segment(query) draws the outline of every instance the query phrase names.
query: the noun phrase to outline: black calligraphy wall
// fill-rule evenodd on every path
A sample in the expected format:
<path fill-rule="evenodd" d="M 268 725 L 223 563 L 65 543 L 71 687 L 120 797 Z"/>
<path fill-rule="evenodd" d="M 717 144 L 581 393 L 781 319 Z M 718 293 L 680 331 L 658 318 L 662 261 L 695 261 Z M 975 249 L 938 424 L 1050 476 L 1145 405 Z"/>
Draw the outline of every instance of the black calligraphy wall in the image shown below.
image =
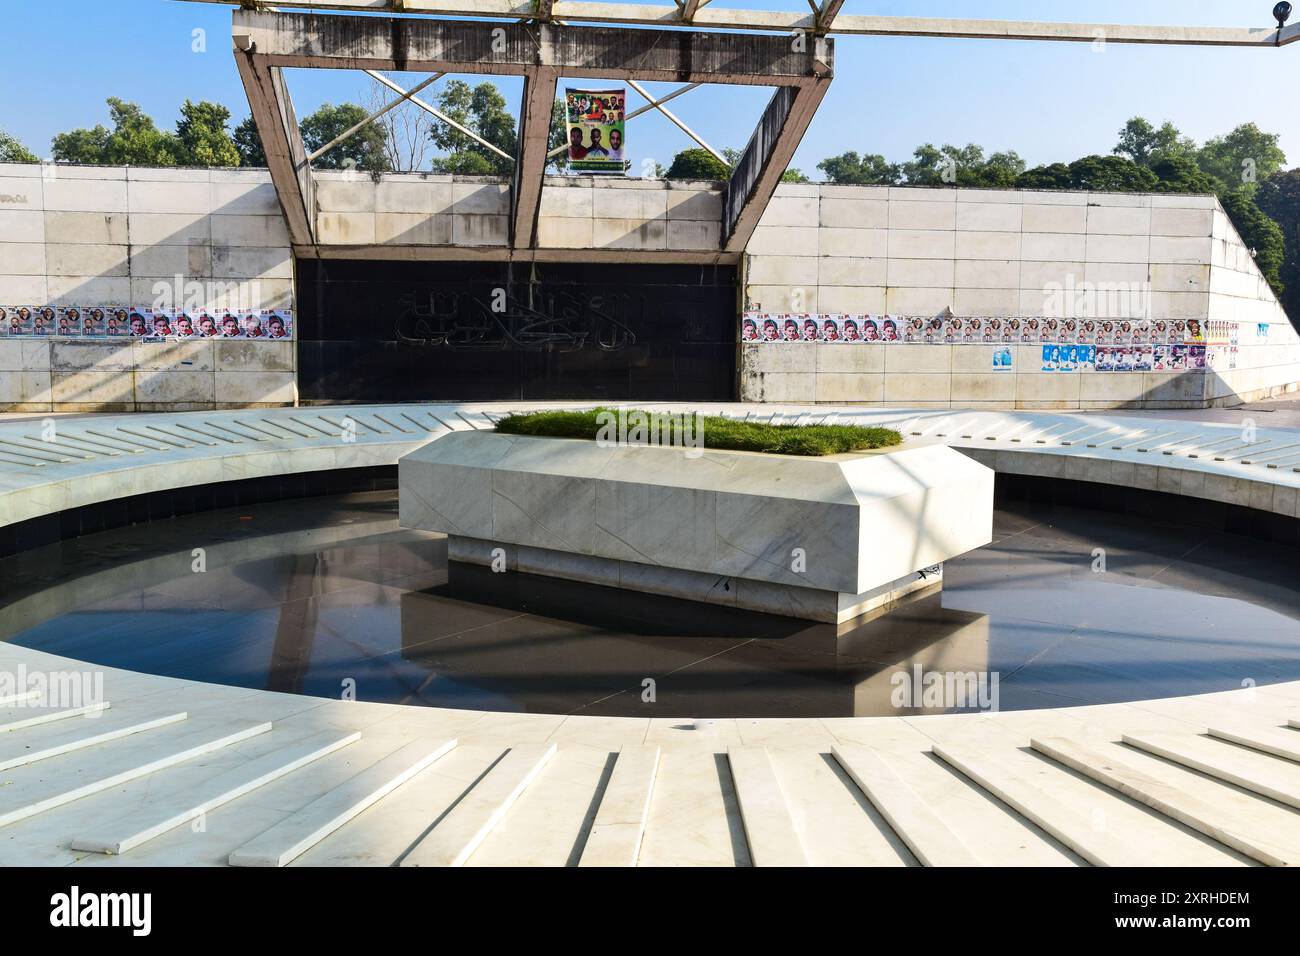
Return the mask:
<path fill-rule="evenodd" d="M 736 269 L 718 266 L 545 263 L 389 262 L 299 259 L 298 266 L 299 387 L 302 401 L 367 402 L 445 400 L 593 399 L 625 400 L 729 400 L 735 396 Z"/>

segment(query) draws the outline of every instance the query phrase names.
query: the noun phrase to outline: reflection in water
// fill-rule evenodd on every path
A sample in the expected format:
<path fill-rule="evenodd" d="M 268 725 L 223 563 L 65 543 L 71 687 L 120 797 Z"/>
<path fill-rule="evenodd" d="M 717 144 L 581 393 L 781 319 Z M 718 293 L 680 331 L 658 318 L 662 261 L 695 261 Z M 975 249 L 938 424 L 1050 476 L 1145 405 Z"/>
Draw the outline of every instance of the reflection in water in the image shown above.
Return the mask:
<path fill-rule="evenodd" d="M 225 511 L 102 533 L 0 562 L 7 600 L 0 636 L 19 644 L 101 664 L 192 679 L 337 698 L 353 686 L 358 699 L 492 710 L 666 717 L 879 715 L 923 712 L 897 706 L 899 673 L 992 675 L 1002 710 L 1072 705 L 1207 692 L 1300 677 L 1300 605 L 1293 548 L 1094 513 L 1020 505 L 997 512 L 994 544 L 947 565 L 945 591 L 847 628 L 793 620 L 448 563 L 444 538 L 396 529 L 392 492 Z M 1092 551 L 1106 548 L 1108 571 L 1094 574 Z M 193 572 L 191 550 L 205 547 L 207 571 Z"/>

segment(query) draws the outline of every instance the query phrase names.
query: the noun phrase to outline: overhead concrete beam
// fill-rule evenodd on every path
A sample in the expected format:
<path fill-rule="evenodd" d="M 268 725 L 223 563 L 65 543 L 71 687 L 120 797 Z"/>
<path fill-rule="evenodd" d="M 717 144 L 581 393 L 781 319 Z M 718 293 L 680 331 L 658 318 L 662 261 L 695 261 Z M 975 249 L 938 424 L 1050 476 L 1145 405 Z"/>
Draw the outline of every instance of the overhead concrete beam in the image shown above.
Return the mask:
<path fill-rule="evenodd" d="M 777 89 L 763 113 L 758 126 L 733 170 L 723 198 L 721 243 L 724 252 L 741 253 L 747 244 L 830 85 L 831 77 L 818 77 L 814 83 L 800 87 L 784 87 Z"/>
<path fill-rule="evenodd" d="M 247 96 L 292 243 L 296 245 L 307 245 L 315 242 L 313 179 L 309 163 L 290 97 L 280 69 L 268 65 L 252 52 L 236 48 L 233 55 Z"/>
<path fill-rule="evenodd" d="M 808 80 L 809 60 L 787 37 L 686 31 L 658 31 L 612 27 L 569 27 L 556 24 L 500 23 L 383 17 L 324 16 L 312 14 L 235 11 L 235 32 L 247 35 L 257 58 L 271 67 L 357 69 L 523 75 L 539 65 L 555 69 L 565 76 L 774 86 L 804 83 Z"/>
<path fill-rule="evenodd" d="M 1107 43 L 1262 47 L 1285 46 L 1300 40 L 1300 24 L 1291 25 L 1279 33 L 1275 26 L 1247 27 L 1209 27 L 952 19 L 837 14 L 829 31 L 837 35 L 914 36 L 951 38 L 1008 39 L 1092 43 L 1103 37 Z M 577 0 L 552 0 L 550 7 L 550 19 L 576 23 L 609 23 L 764 31 L 787 33 L 797 30 L 819 32 L 819 15 L 811 11 L 762 11 L 700 5 L 688 23 L 684 23 L 680 6 Z M 275 8 L 368 12 L 383 12 L 521 20 L 539 18 L 534 0 L 400 0 L 305 0 L 274 0 Z M 191 0 L 228 4 L 232 0 Z M 823 11 L 820 17 L 822 24 L 831 23 Z"/>
<path fill-rule="evenodd" d="M 553 68 L 540 67 L 525 74 L 519 125 L 519 153 L 516 160 L 511 198 L 511 219 L 510 242 L 513 247 L 530 247 L 535 244 L 539 209 L 548 151 L 550 126 L 559 73 Z"/>

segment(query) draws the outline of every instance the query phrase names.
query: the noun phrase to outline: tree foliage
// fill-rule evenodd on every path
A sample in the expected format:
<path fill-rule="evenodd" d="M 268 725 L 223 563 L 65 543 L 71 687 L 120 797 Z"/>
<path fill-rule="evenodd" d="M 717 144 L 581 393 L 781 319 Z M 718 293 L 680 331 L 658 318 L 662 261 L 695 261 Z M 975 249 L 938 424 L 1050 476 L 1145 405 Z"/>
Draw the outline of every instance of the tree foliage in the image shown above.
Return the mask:
<path fill-rule="evenodd" d="M 436 106 L 459 124 L 493 145 L 510 157 L 517 156 L 517 135 L 514 117 L 507 111 L 505 98 L 493 82 L 485 81 L 472 87 L 462 80 L 454 79 L 446 83 L 436 96 Z M 446 154 L 433 160 L 433 171 L 442 173 L 469 172 L 505 175 L 513 172 L 514 162 L 494 152 L 470 136 L 442 121 L 432 128 L 430 136 L 436 147 Z M 552 115 L 552 130 L 555 116 L 554 105 Z"/>
<path fill-rule="evenodd" d="M 1233 187 L 1241 186 L 1253 193 L 1260 182 L 1280 171 L 1286 162 L 1286 156 L 1279 145 L 1280 135 L 1262 132 L 1254 123 L 1241 124 L 1225 136 L 1216 137 L 1207 141 L 1196 154 L 1197 163 L 1204 172 Z"/>
<path fill-rule="evenodd" d="M 371 122 L 312 162 L 316 169 L 356 169 L 374 172 L 389 171 L 391 167 L 385 147 L 383 130 Z M 354 103 L 331 104 L 326 102 L 299 123 L 305 147 L 309 154 L 322 147 L 364 119 L 368 114 L 364 108 Z"/>
<path fill-rule="evenodd" d="M 111 96 L 107 101 L 112 129 L 99 125 L 89 129 L 77 129 L 55 136 L 52 145 L 55 161 L 117 165 L 160 166 L 176 166 L 180 143 L 175 135 L 158 129 L 154 122 L 139 106 Z"/>
<path fill-rule="evenodd" d="M 1280 271 L 1280 277 L 1283 288 L 1282 301 L 1284 306 L 1293 317 L 1300 319 L 1300 167 L 1289 171 L 1276 173 L 1260 183 L 1254 197 L 1256 203 L 1279 227 L 1283 240 L 1284 263 Z"/>
<path fill-rule="evenodd" d="M 187 98 L 181 108 L 181 117 L 177 124 L 176 135 L 176 153 L 179 164 L 188 166 L 231 167 L 239 166 L 241 162 L 240 154 L 226 129 L 231 115 L 228 108 L 218 104 L 205 101 L 194 103 Z"/>
<path fill-rule="evenodd" d="M 29 150 L 16 138 L 0 129 L 0 162 L 17 163 L 34 163 L 39 162 L 38 157 Z"/>
<path fill-rule="evenodd" d="M 1194 141 L 1184 135 L 1170 122 L 1166 121 L 1158 128 L 1143 117 L 1133 117 L 1120 132 L 1119 141 L 1113 151 L 1116 156 L 1124 157 L 1141 166 L 1150 166 L 1159 159 L 1181 156 L 1186 157 L 1193 156 L 1196 148 Z"/>
<path fill-rule="evenodd" d="M 1256 204 L 1251 193 L 1241 186 L 1221 194 L 1220 200 L 1238 233 L 1247 247 L 1251 249 L 1257 266 L 1280 298 L 1284 292 L 1282 270 L 1286 252 L 1282 228 Z"/>
<path fill-rule="evenodd" d="M 251 114 L 237 125 L 232 134 L 232 140 L 239 154 L 239 165 L 243 167 L 256 167 L 263 168 L 267 166 L 267 160 L 255 121 Z"/>
<path fill-rule="evenodd" d="M 732 168 L 703 148 L 692 148 L 678 152 L 664 177 L 668 179 L 725 181 L 730 178 Z"/>
<path fill-rule="evenodd" d="M 828 182 L 846 185 L 896 185 L 901 179 L 901 167 L 897 164 L 891 164 L 882 155 L 874 154 L 860 155 L 856 152 L 850 151 L 837 156 L 829 157 L 818 164 L 817 168 L 824 174 Z"/>

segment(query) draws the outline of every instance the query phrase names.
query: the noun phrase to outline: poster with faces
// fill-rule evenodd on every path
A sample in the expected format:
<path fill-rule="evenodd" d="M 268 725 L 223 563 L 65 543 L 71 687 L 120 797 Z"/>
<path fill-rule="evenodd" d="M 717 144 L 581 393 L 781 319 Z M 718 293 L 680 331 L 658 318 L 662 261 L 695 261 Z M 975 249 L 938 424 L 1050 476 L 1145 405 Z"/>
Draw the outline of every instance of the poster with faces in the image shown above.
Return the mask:
<path fill-rule="evenodd" d="M 105 335 L 110 338 L 128 336 L 130 332 L 130 316 L 131 310 L 125 307 L 111 306 L 105 310 Z"/>
<path fill-rule="evenodd" d="M 47 306 L 37 308 L 32 311 L 31 326 L 31 334 L 35 336 L 49 336 L 54 334 L 57 327 L 57 311 L 52 307 Z"/>
<path fill-rule="evenodd" d="M 63 337 L 79 337 L 82 333 L 82 317 L 81 310 L 76 307 L 65 307 L 57 310 L 56 323 L 52 334 Z"/>
<path fill-rule="evenodd" d="M 855 314 L 838 316 L 838 330 L 841 344 L 859 344 L 861 340 L 861 325 L 862 315 Z"/>
<path fill-rule="evenodd" d="M 920 343 L 928 341 L 925 334 L 927 324 L 925 319 L 918 317 L 914 317 L 900 321 L 904 323 L 904 328 L 903 341 L 909 343 Z"/>
<path fill-rule="evenodd" d="M 267 310 L 262 313 L 262 322 L 266 333 L 266 337 L 270 339 L 287 339 L 292 337 L 292 317 L 291 310 Z"/>
<path fill-rule="evenodd" d="M 147 338 L 161 340 L 172 336 L 176 316 L 184 314 L 182 310 L 154 309 L 147 324 Z"/>
<path fill-rule="evenodd" d="M 99 307 L 93 307 L 84 310 L 81 315 L 81 334 L 85 337 L 104 337 L 107 333 L 106 323 L 107 319 L 107 310 Z"/>
<path fill-rule="evenodd" d="M 822 315 L 810 319 L 818 330 L 821 341 L 828 343 L 842 343 L 841 328 L 841 315 Z"/>
<path fill-rule="evenodd" d="M 127 335 L 138 338 L 149 335 L 153 325 L 153 310 L 148 308 L 142 309 L 130 309 L 128 317 Z"/>
<path fill-rule="evenodd" d="M 1039 341 L 1043 343 L 1052 343 L 1059 341 L 1060 331 L 1060 320 L 1055 318 L 1045 318 L 1041 320 L 1039 327 Z"/>
<path fill-rule="evenodd" d="M 1003 319 L 996 317 L 983 318 L 983 331 L 982 342 L 986 344 L 995 344 L 1002 342 L 1002 335 Z"/>
<path fill-rule="evenodd" d="M 32 310 L 29 306 L 6 306 L 3 324 L 3 331 L 5 335 L 18 336 L 30 334 Z"/>
<path fill-rule="evenodd" d="M 1018 318 L 1012 317 L 1003 320 L 1001 335 L 1001 342 L 1009 344 L 1020 342 L 1022 324 L 1022 320 Z"/>

